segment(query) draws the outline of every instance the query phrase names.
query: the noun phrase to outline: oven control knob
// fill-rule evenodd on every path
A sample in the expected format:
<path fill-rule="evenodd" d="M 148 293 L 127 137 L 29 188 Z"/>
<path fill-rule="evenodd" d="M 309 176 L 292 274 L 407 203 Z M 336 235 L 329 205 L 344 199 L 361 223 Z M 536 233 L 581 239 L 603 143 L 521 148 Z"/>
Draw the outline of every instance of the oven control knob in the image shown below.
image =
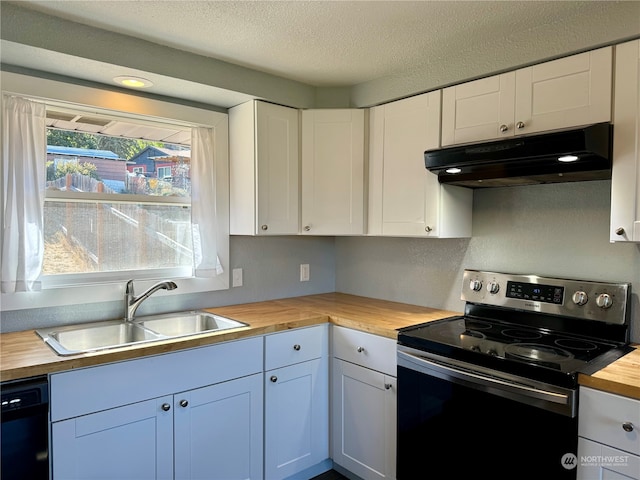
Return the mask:
<path fill-rule="evenodd" d="M 470 283 L 469 288 L 473 291 L 479 292 L 482 288 L 482 281 L 480 280 L 474 279 L 470 281 Z"/>
<path fill-rule="evenodd" d="M 613 303 L 613 299 L 610 295 L 606 293 L 601 293 L 596 299 L 596 303 L 598 307 L 605 309 L 607 309 L 611 307 Z"/>
<path fill-rule="evenodd" d="M 588 301 L 588 295 L 583 291 L 577 291 L 573 293 L 572 299 L 573 303 L 580 306 L 585 305 Z"/>
<path fill-rule="evenodd" d="M 490 294 L 494 294 L 498 293 L 500 288 L 499 284 L 495 281 L 491 281 L 487 286 L 487 290 Z"/>

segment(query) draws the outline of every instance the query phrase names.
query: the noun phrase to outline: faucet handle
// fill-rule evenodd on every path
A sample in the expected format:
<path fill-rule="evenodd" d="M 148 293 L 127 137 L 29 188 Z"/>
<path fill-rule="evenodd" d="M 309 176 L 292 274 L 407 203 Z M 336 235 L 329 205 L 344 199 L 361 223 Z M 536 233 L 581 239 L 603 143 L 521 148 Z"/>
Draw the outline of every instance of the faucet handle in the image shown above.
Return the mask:
<path fill-rule="evenodd" d="M 126 285 L 125 294 L 130 295 L 134 295 L 134 283 L 133 279 L 131 279 L 127 281 Z"/>

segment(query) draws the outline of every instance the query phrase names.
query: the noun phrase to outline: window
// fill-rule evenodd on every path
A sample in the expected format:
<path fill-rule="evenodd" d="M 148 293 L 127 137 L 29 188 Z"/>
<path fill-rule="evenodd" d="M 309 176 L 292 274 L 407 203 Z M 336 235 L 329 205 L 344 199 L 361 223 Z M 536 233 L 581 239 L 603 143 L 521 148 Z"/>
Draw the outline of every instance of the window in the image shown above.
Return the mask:
<path fill-rule="evenodd" d="M 55 155 L 63 161 L 75 159 L 76 168 L 85 163 L 94 164 L 100 187 L 70 187 L 52 186 L 46 190 L 45 207 L 48 211 L 47 218 L 58 227 L 47 226 L 47 232 L 62 234 L 71 241 L 62 250 L 65 255 L 75 252 L 80 233 L 89 234 L 102 230 L 103 244 L 92 246 L 90 236 L 83 240 L 79 265 L 42 276 L 42 292 L 1 293 L 0 311 L 105 302 L 122 302 L 123 281 L 134 278 L 140 291 L 161 279 L 177 280 L 179 291 L 169 296 L 173 309 L 190 308 L 188 303 L 179 303 L 193 297 L 180 295 L 228 289 L 229 280 L 228 115 L 213 108 L 200 108 L 122 92 L 106 91 L 91 86 L 72 84 L 3 71 L 0 75 L 4 94 L 20 96 L 47 105 L 47 126 L 58 131 L 97 134 L 106 143 L 115 138 L 142 140 L 183 151 L 169 162 L 129 163 L 130 155 L 120 154 L 102 160 L 108 165 L 124 166 L 130 179 L 140 177 L 137 193 L 122 189 L 122 180 L 109 178 L 96 155 L 90 158 L 68 150 L 78 145 L 62 147 L 63 151 L 49 152 L 46 157 L 55 165 Z M 177 191 L 188 191 L 192 174 L 182 175 L 187 159 L 179 159 L 189 147 L 198 152 L 206 151 L 207 165 L 200 162 L 195 171 L 207 170 L 198 177 L 206 178 L 207 186 L 193 201 L 189 195 L 178 195 Z M 122 224 L 153 232 L 154 241 L 142 241 L 122 233 Z M 159 184 L 155 165 L 171 166 L 170 186 Z M 196 260 L 185 263 L 185 249 L 194 248 L 190 243 L 196 244 Z M 115 152 L 115 147 L 102 144 L 88 149 Z M 110 253 L 112 261 L 97 266 L 100 253 L 104 261 Z M 54 125 L 52 112 L 62 113 Z M 185 239 L 194 232 L 198 234 L 193 242 Z M 130 136 L 123 133 L 137 128 L 138 133 Z M 158 155 L 149 153 L 149 157 L 166 157 L 166 151 Z M 111 123 L 111 132 L 104 132 L 105 123 Z M 110 242 L 105 242 L 105 230 L 112 236 Z M 63 217 L 76 208 L 69 221 Z M 190 146 L 192 131 L 197 142 Z M 190 228 L 183 228 L 189 217 Z M 140 261 L 149 262 L 142 268 Z M 83 124 L 81 117 L 90 120 Z M 82 176 L 91 177 L 90 171 Z"/>
<path fill-rule="evenodd" d="M 135 120 L 112 117 L 105 111 L 96 122 L 95 113 L 90 120 L 80 111 L 52 107 L 47 109 L 47 149 L 46 170 L 47 174 L 44 215 L 44 255 L 43 274 L 48 285 L 86 282 L 87 276 L 109 275 L 114 278 L 147 277 L 163 274 L 174 276 L 192 276 L 194 267 L 191 228 L 191 209 L 190 128 L 181 126 L 138 124 Z M 177 131 L 183 137 L 183 144 L 162 141 L 175 136 Z M 101 128 L 99 133 L 91 133 L 98 122 Z M 145 175 L 149 168 L 156 175 Z M 141 140 L 140 136 L 157 140 Z M 108 134 L 112 131 L 118 132 L 118 136 Z"/>

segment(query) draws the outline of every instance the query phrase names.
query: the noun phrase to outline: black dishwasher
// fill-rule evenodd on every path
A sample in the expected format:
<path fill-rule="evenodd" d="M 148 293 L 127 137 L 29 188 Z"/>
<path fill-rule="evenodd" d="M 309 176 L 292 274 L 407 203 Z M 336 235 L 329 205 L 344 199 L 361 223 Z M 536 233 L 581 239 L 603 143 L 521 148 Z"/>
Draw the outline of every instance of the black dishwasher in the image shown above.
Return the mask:
<path fill-rule="evenodd" d="M 1 432 L 0 443 L 1 457 L 0 478 L 15 480 L 36 480 L 49 478 L 48 445 L 48 412 L 49 398 L 47 377 L 43 376 L 12 382 L 5 382 L 0 385 L 1 407 Z"/>

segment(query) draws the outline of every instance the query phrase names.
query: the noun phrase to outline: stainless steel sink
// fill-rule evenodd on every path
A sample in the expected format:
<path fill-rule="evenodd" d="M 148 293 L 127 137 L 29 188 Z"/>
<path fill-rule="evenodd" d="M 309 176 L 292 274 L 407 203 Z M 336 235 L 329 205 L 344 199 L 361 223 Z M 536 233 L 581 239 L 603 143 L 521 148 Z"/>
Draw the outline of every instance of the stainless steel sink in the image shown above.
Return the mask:
<path fill-rule="evenodd" d="M 246 323 L 241 322 L 212 314 L 205 312 L 189 312 L 182 314 L 171 314 L 159 316 L 143 318 L 136 320 L 135 324 L 139 325 L 158 334 L 170 337 L 177 337 L 215 331 L 225 330 L 234 328 L 247 327 Z"/>
<path fill-rule="evenodd" d="M 60 355 L 64 356 L 123 347 L 199 334 L 212 333 L 230 329 L 248 327 L 248 324 L 202 311 L 190 311 L 142 317 L 128 323 L 125 319 L 91 323 L 48 329 L 35 330 L 42 339 Z"/>

